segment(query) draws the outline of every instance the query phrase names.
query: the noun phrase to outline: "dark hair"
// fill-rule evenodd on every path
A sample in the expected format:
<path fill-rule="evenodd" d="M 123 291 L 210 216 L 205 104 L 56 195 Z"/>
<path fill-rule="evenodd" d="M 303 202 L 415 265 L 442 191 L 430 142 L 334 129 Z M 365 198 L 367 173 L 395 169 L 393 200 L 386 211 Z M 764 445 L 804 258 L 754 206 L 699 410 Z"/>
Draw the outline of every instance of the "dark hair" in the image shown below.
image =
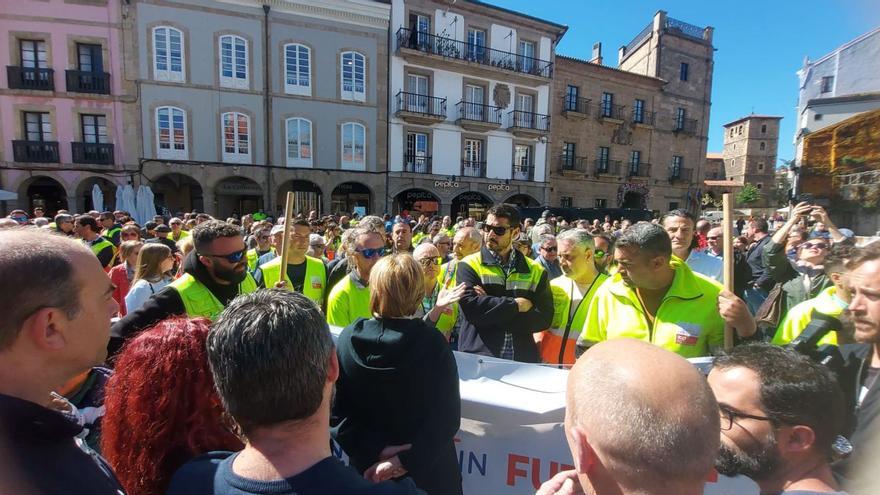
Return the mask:
<path fill-rule="evenodd" d="M 99 218 L 103 220 L 107 219 L 115 221 L 115 217 L 113 212 L 108 211 L 104 211 L 99 214 Z"/>
<path fill-rule="evenodd" d="M 686 210 L 682 209 L 676 209 L 670 211 L 663 215 L 660 219 L 660 223 L 663 224 L 667 218 L 676 217 L 685 218 L 689 220 L 694 224 L 696 224 L 696 220 L 694 216 Z"/>
<path fill-rule="evenodd" d="M 291 228 L 295 226 L 301 226 L 311 228 L 311 225 L 308 220 L 302 219 L 296 219 L 291 222 Z"/>
<path fill-rule="evenodd" d="M 153 221 L 146 221 L 144 225 L 144 229 L 147 231 L 154 230 L 158 225 L 158 223 Z"/>
<path fill-rule="evenodd" d="M 809 426 L 816 435 L 815 447 L 817 452 L 830 459 L 832 444 L 836 436 L 843 431 L 845 411 L 844 397 L 835 377 L 828 368 L 793 350 L 764 343 L 756 343 L 736 347 L 728 353 L 723 354 L 714 360 L 714 367 L 721 370 L 740 367 L 754 371 L 760 378 L 760 401 L 766 415 L 777 423 Z"/>
<path fill-rule="evenodd" d="M 634 247 L 638 249 L 645 254 L 652 258 L 657 256 L 670 257 L 672 253 L 670 238 L 664 229 L 658 225 L 647 222 L 638 222 L 620 234 L 615 245 L 615 249 Z"/>
<path fill-rule="evenodd" d="M 835 273 L 843 273 L 849 259 L 855 255 L 857 248 L 850 242 L 835 243 L 831 248 L 825 258 L 823 265 L 824 272 L 828 275 Z"/>
<path fill-rule="evenodd" d="M 394 226 L 401 225 L 403 225 L 407 227 L 411 230 L 412 230 L 412 226 L 408 222 L 403 219 L 398 219 L 400 220 L 395 221 L 392 226 L 392 231 L 394 227 Z"/>
<path fill-rule="evenodd" d="M 101 230 L 97 222 L 94 218 L 89 215 L 80 215 L 75 218 L 75 222 L 83 226 L 88 226 L 92 231 L 99 234 Z"/>
<path fill-rule="evenodd" d="M 6 349 L 14 343 L 25 320 L 38 310 L 48 307 L 60 308 L 68 318 L 74 318 L 80 310 L 80 284 L 74 273 L 74 252 L 92 254 L 82 243 L 55 233 L 32 227 L 14 227 L 0 231 L 0 294 L 6 294 L 0 301 L 0 313 L 3 317 L 0 321 L 0 350 Z"/>
<path fill-rule="evenodd" d="M 207 340 L 208 356 L 217 389 L 225 407 L 246 433 L 254 428 L 309 418 L 317 411 L 323 400 L 323 391 L 328 375 L 329 357 L 334 348 L 327 323 L 321 311 L 311 300 L 299 293 L 276 289 L 264 289 L 237 298 L 230 303 L 213 325 Z"/>
<path fill-rule="evenodd" d="M 769 229 L 769 224 L 765 219 L 761 218 L 756 218 L 751 221 L 754 230 L 758 232 L 767 233 Z"/>
<path fill-rule="evenodd" d="M 216 220 L 211 220 L 202 223 L 193 228 L 191 234 L 196 251 L 201 252 L 211 244 L 215 240 L 219 238 L 242 237 L 241 231 L 238 227 L 222 221 Z"/>
<path fill-rule="evenodd" d="M 513 205 L 505 203 L 501 203 L 493 206 L 486 212 L 486 216 L 492 215 L 498 218 L 503 218 L 507 219 L 511 227 L 516 227 L 518 228 L 521 222 L 521 216 L 519 210 Z"/>

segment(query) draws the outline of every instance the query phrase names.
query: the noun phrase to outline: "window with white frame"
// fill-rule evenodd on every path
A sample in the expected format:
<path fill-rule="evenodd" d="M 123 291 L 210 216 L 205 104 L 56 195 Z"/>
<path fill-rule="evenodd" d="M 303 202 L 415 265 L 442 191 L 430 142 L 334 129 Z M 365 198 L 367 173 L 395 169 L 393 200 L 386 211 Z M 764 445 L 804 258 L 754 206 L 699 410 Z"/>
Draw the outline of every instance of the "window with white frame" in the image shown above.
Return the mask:
<path fill-rule="evenodd" d="M 365 64 L 365 57 L 361 54 L 357 52 L 343 52 L 341 56 L 341 98 L 345 100 L 366 101 Z"/>
<path fill-rule="evenodd" d="M 223 147 L 222 158 L 223 162 L 236 163 L 252 163 L 250 150 L 249 121 L 249 117 L 245 114 L 238 112 L 226 112 L 221 115 L 221 122 L 223 137 Z"/>
<path fill-rule="evenodd" d="M 186 115 L 184 111 L 178 107 L 164 106 L 156 109 L 156 120 L 157 144 L 156 149 L 158 158 L 169 159 L 179 159 L 183 160 L 188 158 L 186 121 Z"/>
<path fill-rule="evenodd" d="M 159 81 L 180 82 L 185 82 L 185 67 L 184 36 L 180 30 L 169 26 L 160 26 L 153 29 L 153 46 L 154 78 Z"/>
<path fill-rule="evenodd" d="M 287 166 L 292 167 L 312 167 L 313 163 L 312 152 L 312 122 L 303 118 L 289 118 L 286 120 L 287 152 Z"/>
<path fill-rule="evenodd" d="M 349 122 L 341 125 L 341 168 L 348 170 L 366 170 L 365 130 L 365 127 L 358 123 Z"/>
<path fill-rule="evenodd" d="M 248 53 L 247 40 L 242 37 L 234 35 L 224 35 L 219 37 L 220 65 L 220 86 L 230 88 L 245 89 L 249 89 L 248 64 Z"/>
<path fill-rule="evenodd" d="M 306 46 L 299 44 L 287 44 L 284 48 L 285 72 L 285 92 L 288 94 L 311 96 L 311 87 L 310 83 L 311 65 L 310 54 L 311 50 Z"/>
<path fill-rule="evenodd" d="M 532 162 L 532 146 L 516 144 L 514 148 L 513 180 L 531 180 Z"/>

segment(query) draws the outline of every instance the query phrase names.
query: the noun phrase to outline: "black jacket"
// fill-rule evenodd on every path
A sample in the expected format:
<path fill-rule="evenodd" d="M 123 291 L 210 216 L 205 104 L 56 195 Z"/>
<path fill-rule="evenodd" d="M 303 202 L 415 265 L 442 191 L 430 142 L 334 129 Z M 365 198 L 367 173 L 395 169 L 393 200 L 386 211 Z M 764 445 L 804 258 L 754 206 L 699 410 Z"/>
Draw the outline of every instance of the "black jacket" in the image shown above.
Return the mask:
<path fill-rule="evenodd" d="M 166 287 L 149 298 L 141 308 L 127 315 L 112 325 L 110 341 L 108 345 L 108 356 L 112 357 L 120 350 L 125 341 L 131 338 L 141 331 L 168 317 L 186 314 L 184 305 L 177 291 L 170 287 Z M 206 286 L 221 303 L 225 306 L 239 294 L 239 285 L 234 284 L 226 285 L 221 285 L 214 282 L 206 268 L 199 260 L 193 250 L 183 260 L 184 271 Z"/>
<path fill-rule="evenodd" d="M 379 452 L 387 446 L 411 443 L 413 448 L 397 455 L 416 485 L 431 495 L 461 495 L 461 477 L 453 439 L 459 430 L 461 414 L 458 373 L 455 359 L 443 335 L 420 319 L 358 319 L 342 331 L 337 343 L 340 371 L 333 410 L 333 436 L 349 456 L 353 467 L 362 472 L 379 461 Z"/>
<path fill-rule="evenodd" d="M 460 262 L 457 267 L 456 284 L 464 283 L 468 288 L 459 302 L 464 320 L 462 324 L 459 345 L 460 351 L 499 357 L 504 341 L 505 332 L 512 332 L 515 361 L 525 362 L 541 362 L 532 334 L 548 329 L 552 321 L 554 310 L 553 299 L 546 271 L 541 276 L 540 281 L 534 291 L 522 289 L 508 289 L 505 284 L 487 283 L 464 262 Z M 540 269 L 537 263 L 530 264 L 515 248 L 510 256 L 515 256 L 513 273 L 528 274 L 533 269 Z M 483 265 L 499 265 L 492 254 L 485 246 L 478 255 Z M 523 297 L 531 301 L 534 306 L 528 312 L 520 313 L 514 298 Z M 482 286 L 487 295 L 479 296 L 472 288 L 478 285 Z"/>
<path fill-rule="evenodd" d="M 746 260 L 751 269 L 752 277 L 750 281 L 750 285 L 756 285 L 764 290 L 768 291 L 773 287 L 774 282 L 770 275 L 765 263 L 763 254 L 766 244 L 771 241 L 771 236 L 767 235 L 748 250 L 746 256 Z"/>
<path fill-rule="evenodd" d="M 858 401 L 864 379 L 872 358 L 873 348 L 868 344 L 849 344 L 840 347 L 846 365 L 839 379 L 848 403 L 849 419 L 847 429 L 848 436 L 853 446 L 853 454 L 848 458 L 833 464 L 834 472 L 842 486 L 851 495 L 877 495 L 875 490 L 880 484 L 880 472 L 877 468 L 877 463 L 880 458 L 880 379 L 876 380 L 859 405 Z"/>
<path fill-rule="evenodd" d="M 44 494 L 55 493 L 91 495 L 116 495 L 124 491 L 107 463 L 95 453 L 86 453 L 77 446 L 74 438 L 84 429 L 60 413 L 32 402 L 14 397 L 0 394 L 0 459 L 0 494 Z"/>

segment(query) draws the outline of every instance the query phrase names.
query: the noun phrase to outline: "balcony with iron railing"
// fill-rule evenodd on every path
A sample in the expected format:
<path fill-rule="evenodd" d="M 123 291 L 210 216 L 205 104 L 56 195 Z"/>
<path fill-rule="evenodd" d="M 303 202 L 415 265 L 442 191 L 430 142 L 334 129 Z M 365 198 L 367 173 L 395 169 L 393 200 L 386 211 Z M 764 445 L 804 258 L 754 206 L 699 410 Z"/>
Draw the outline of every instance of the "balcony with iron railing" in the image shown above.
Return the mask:
<path fill-rule="evenodd" d="M 563 114 L 566 118 L 583 119 L 589 116 L 591 108 L 591 100 L 586 98 L 576 97 L 566 95 L 563 98 Z"/>
<path fill-rule="evenodd" d="M 702 41 L 704 38 L 705 28 L 690 24 L 670 17 L 666 17 L 665 28 L 667 32 L 676 32 L 687 37 Z"/>
<path fill-rule="evenodd" d="M 518 137 L 533 138 L 540 137 L 548 134 L 550 130 L 550 116 L 526 111 L 514 110 L 508 113 L 508 131 Z"/>
<path fill-rule="evenodd" d="M 13 157 L 16 162 L 47 163 L 56 163 L 60 162 L 59 155 L 59 147 L 57 141 L 35 141 L 13 140 Z"/>
<path fill-rule="evenodd" d="M 642 125 L 647 126 L 654 126 L 656 116 L 656 112 L 650 112 L 646 111 L 638 112 L 635 110 L 632 111 L 631 118 L 633 123 Z"/>
<path fill-rule="evenodd" d="M 10 89 L 22 89 L 48 91 L 54 91 L 54 70 L 50 68 L 40 68 L 13 66 L 7 66 L 7 71 L 8 85 Z"/>
<path fill-rule="evenodd" d="M 693 173 L 693 169 L 673 166 L 670 166 L 668 171 L 669 175 L 669 182 L 691 182 Z"/>
<path fill-rule="evenodd" d="M 431 174 L 432 158 L 428 156 L 408 154 L 404 154 L 403 171 L 412 173 Z"/>
<path fill-rule="evenodd" d="M 66 70 L 66 86 L 68 92 L 99 94 L 110 94 L 110 74 L 105 72 L 93 72 L 73 70 Z"/>
<path fill-rule="evenodd" d="M 446 117 L 446 98 L 439 98 L 421 94 L 399 91 L 396 96 L 396 100 L 395 115 L 400 118 L 410 123 L 422 125 L 428 125 L 445 121 Z"/>
<path fill-rule="evenodd" d="M 530 181 L 534 181 L 534 166 L 531 164 L 514 163 L 512 169 L 512 180 Z"/>
<path fill-rule="evenodd" d="M 588 160 L 586 156 L 576 156 L 565 154 L 559 155 L 558 171 L 564 174 L 565 172 L 588 173 Z"/>
<path fill-rule="evenodd" d="M 628 171 L 627 175 L 630 177 L 651 177 L 651 164 L 643 162 L 634 163 L 633 161 L 628 164 Z"/>
<path fill-rule="evenodd" d="M 687 119 L 675 118 L 673 130 L 676 133 L 691 135 L 695 135 L 697 127 L 697 120 L 693 119 Z"/>
<path fill-rule="evenodd" d="M 607 120 L 623 122 L 625 119 L 625 105 L 619 105 L 603 103 L 599 105 L 597 115 L 598 120 Z"/>
<path fill-rule="evenodd" d="M 469 43 L 408 28 L 402 27 L 396 33 L 397 50 L 411 50 L 414 55 L 421 54 L 441 57 L 458 63 L 471 64 L 476 64 L 495 70 L 548 79 L 552 77 L 553 66 L 551 62 L 519 54 L 493 49 L 482 45 Z"/>
<path fill-rule="evenodd" d="M 594 174 L 597 176 L 602 175 L 619 176 L 620 174 L 621 160 L 616 160 L 600 159 L 602 158 L 594 160 Z"/>
<path fill-rule="evenodd" d="M 456 106 L 458 117 L 456 121 L 457 125 L 469 131 L 484 132 L 500 128 L 502 119 L 502 108 L 483 104 L 461 101 Z"/>
<path fill-rule="evenodd" d="M 114 145 L 111 143 L 99 143 L 71 142 L 72 158 L 74 163 L 87 164 L 110 165 L 114 164 Z"/>
<path fill-rule="evenodd" d="M 462 162 L 460 175 L 466 177 L 485 177 L 486 173 L 486 161 L 469 160 L 465 159 Z"/>

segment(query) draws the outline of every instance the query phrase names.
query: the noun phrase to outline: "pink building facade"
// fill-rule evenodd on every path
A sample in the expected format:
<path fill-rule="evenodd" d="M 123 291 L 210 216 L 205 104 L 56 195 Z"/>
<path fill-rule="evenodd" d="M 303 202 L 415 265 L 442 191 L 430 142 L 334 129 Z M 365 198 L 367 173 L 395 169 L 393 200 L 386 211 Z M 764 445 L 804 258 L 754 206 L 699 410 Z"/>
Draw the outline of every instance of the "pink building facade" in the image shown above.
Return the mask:
<path fill-rule="evenodd" d="M 95 183 L 102 189 L 105 209 L 114 209 L 116 185 L 126 185 L 137 169 L 139 152 L 136 139 L 125 139 L 137 135 L 137 120 L 126 126 L 126 120 L 136 102 L 134 82 L 126 82 L 124 62 L 122 2 L 107 0 L 24 0 L 16 2 L 0 2 L 0 37 L 8 48 L 0 51 L 0 65 L 6 69 L 0 78 L 0 188 L 18 194 L 18 199 L 0 203 L 0 214 L 19 207 L 29 212 L 39 205 L 50 215 L 61 209 L 80 212 L 101 207 L 92 203 L 91 192 Z"/>

